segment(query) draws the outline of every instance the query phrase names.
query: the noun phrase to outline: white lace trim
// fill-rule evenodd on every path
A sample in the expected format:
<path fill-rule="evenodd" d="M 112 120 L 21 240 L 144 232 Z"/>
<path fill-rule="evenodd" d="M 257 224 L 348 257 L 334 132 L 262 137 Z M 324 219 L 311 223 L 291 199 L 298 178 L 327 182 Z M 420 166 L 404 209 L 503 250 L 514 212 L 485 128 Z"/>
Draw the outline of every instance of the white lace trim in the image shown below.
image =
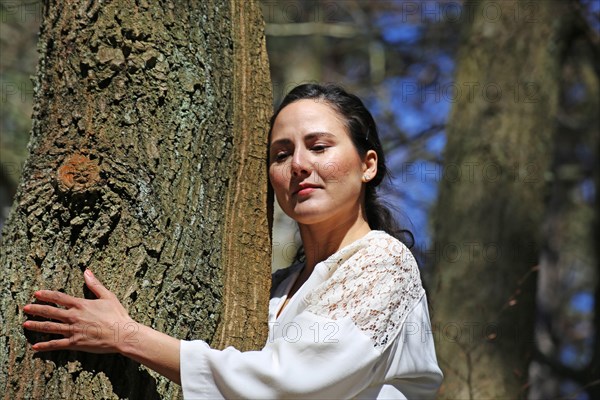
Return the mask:
<path fill-rule="evenodd" d="M 335 320 L 349 316 L 358 328 L 371 338 L 377 350 L 383 352 L 389 343 L 393 341 L 399 332 L 406 317 L 424 293 L 417 264 L 409 249 L 399 241 L 384 232 L 372 231 L 367 236 L 323 261 L 332 273 L 331 277 L 305 296 L 307 304 L 306 310 L 318 315 Z"/>

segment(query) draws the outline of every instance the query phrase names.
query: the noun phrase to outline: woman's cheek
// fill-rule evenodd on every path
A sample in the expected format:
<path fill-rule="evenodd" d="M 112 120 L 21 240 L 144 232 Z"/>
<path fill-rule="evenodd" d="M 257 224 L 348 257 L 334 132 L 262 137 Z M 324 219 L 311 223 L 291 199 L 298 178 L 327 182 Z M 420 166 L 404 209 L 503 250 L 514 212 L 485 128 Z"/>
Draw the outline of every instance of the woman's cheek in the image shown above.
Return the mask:
<path fill-rule="evenodd" d="M 335 162 L 324 162 L 320 167 L 319 174 L 325 182 L 332 183 L 337 181 L 337 177 L 339 173 L 339 164 Z"/>
<path fill-rule="evenodd" d="M 269 168 L 269 179 L 272 185 L 274 185 L 278 182 L 277 165 L 275 164 L 271 164 L 271 165 Z"/>
<path fill-rule="evenodd" d="M 286 183 L 285 174 L 285 168 L 280 166 L 275 165 L 270 168 L 270 172 L 269 172 L 271 184 L 276 192 L 285 189 L 285 181 Z"/>
<path fill-rule="evenodd" d="M 343 175 L 343 169 L 345 169 L 345 163 L 340 162 L 340 158 L 338 154 L 332 155 L 327 159 L 322 159 L 319 163 L 315 165 L 318 170 L 319 175 L 325 183 L 334 183 L 338 181 L 341 175 Z"/>
<path fill-rule="evenodd" d="M 353 174 L 354 166 L 351 162 L 331 162 L 325 165 L 324 172 L 324 179 L 329 182 L 335 183 L 346 179 Z"/>

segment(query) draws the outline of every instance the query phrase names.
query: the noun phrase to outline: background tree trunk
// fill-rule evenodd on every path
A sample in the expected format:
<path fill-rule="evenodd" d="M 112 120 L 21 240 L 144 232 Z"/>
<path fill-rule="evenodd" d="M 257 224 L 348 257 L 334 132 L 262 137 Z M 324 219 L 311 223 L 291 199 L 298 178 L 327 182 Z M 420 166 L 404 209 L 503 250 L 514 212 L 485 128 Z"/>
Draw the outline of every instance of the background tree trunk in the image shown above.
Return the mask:
<path fill-rule="evenodd" d="M 179 398 L 181 388 L 122 356 L 64 352 L 34 354 L 26 342 L 21 324 L 25 319 L 21 306 L 31 301 L 34 289 L 53 288 L 77 296 L 84 296 L 82 271 L 88 266 L 120 298 L 135 320 L 177 337 L 205 339 L 218 348 L 232 344 L 243 350 L 262 346 L 266 337 L 266 320 L 270 266 L 270 245 L 266 211 L 266 136 L 271 100 L 262 18 L 256 4 L 243 0 L 163 3 L 127 0 L 108 2 L 50 2 L 45 6 L 39 45 L 41 56 L 35 88 L 34 122 L 29 147 L 30 153 L 3 237 L 0 265 L 1 296 L 0 381 L 5 383 L 4 398 Z M 37 335 L 28 335 L 28 341 L 41 340 Z"/>
<path fill-rule="evenodd" d="M 596 62 L 600 49 L 600 41 L 592 42 L 582 14 L 576 24 L 562 70 L 561 82 L 562 90 L 559 119 L 556 132 L 549 194 L 542 229 L 542 248 L 540 256 L 536 305 L 535 356 L 529 370 L 531 386 L 529 398 L 533 400 L 577 396 L 593 399 L 600 398 L 600 289 L 599 281 L 598 214 L 600 207 L 589 187 L 600 187 L 598 162 L 600 145 L 600 116 L 597 111 L 600 107 L 600 65 Z M 573 88 L 586 88 L 580 93 Z"/>
<path fill-rule="evenodd" d="M 458 57 L 455 87 L 458 93 L 450 119 L 443 176 L 435 216 L 435 268 L 432 292 L 434 334 L 437 340 L 438 358 L 446 376 L 439 397 L 450 399 L 506 398 L 525 397 L 528 365 L 533 353 L 533 337 L 536 270 L 539 252 L 540 230 L 547 187 L 545 182 L 551 156 L 556 111 L 558 103 L 560 68 L 564 44 L 560 41 L 569 25 L 568 1 L 507 1 L 474 1 L 466 3 L 463 16 L 473 19 L 464 33 L 463 44 Z"/>

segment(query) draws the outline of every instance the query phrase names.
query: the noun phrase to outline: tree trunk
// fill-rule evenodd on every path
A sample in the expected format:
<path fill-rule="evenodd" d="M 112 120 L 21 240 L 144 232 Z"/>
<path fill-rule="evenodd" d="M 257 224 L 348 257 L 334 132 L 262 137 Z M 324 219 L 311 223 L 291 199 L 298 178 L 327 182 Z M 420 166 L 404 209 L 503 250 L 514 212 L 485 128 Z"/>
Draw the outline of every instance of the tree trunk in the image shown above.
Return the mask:
<path fill-rule="evenodd" d="M 33 353 L 28 345 L 21 325 L 25 318 L 21 307 L 32 300 L 32 292 L 41 288 L 57 289 L 76 296 L 91 295 L 83 289 L 82 271 L 89 266 L 104 284 L 120 298 L 135 320 L 176 337 L 204 339 L 218 349 L 231 344 L 243 350 L 261 347 L 265 340 L 270 263 L 270 244 L 266 210 L 266 133 L 272 103 L 261 16 L 257 5 L 247 1 L 157 2 L 122 0 L 109 2 L 49 2 L 44 9 L 39 48 L 41 56 L 37 77 L 30 152 L 4 234 L 0 259 L 1 300 L 0 381 L 5 383 L 4 398 L 114 398 L 147 399 L 180 397 L 180 387 L 120 355 L 96 355 L 78 352 Z M 27 341 L 40 341 L 39 335 L 27 334 Z"/>
<path fill-rule="evenodd" d="M 458 58 L 455 87 L 455 104 L 450 118 L 443 174 L 434 220 L 435 248 L 435 268 L 432 288 L 433 326 L 439 360 L 445 376 L 440 399 L 522 398 L 526 396 L 528 366 L 533 350 L 533 338 L 536 268 L 539 253 L 540 233 L 546 190 L 546 172 L 549 167 L 557 106 L 564 35 L 569 24 L 568 1 L 482 1 L 465 3 L 463 16 L 472 19 L 465 32 Z"/>
<path fill-rule="evenodd" d="M 598 198 L 585 189 L 591 187 L 600 187 L 598 158 L 600 146 L 600 117 L 597 111 L 600 107 L 600 78 L 595 61 L 597 53 L 586 32 L 586 23 L 580 15 L 563 67 L 561 79 L 562 92 L 560 109 L 561 113 L 554 143 L 555 147 L 551 171 L 552 178 L 542 232 L 542 246 L 537 293 L 537 307 L 535 341 L 537 349 L 530 370 L 531 389 L 529 399 L 546 399 L 560 397 L 565 380 L 577 383 L 582 390 L 581 397 L 586 391 L 589 399 L 600 399 L 600 382 L 596 382 L 600 374 L 600 314 L 576 299 L 595 296 L 596 300 L 593 304 L 599 311 L 600 297 L 598 238 Z M 575 349 L 575 357 L 565 357 L 566 349 Z M 585 88 L 583 96 L 572 89 L 580 87 Z"/>

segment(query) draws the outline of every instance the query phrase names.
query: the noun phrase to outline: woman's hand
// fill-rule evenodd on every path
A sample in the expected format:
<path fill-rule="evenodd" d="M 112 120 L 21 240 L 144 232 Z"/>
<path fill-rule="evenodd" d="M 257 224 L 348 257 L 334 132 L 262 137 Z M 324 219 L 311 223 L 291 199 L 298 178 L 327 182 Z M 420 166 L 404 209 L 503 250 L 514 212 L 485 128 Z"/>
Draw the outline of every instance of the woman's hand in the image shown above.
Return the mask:
<path fill-rule="evenodd" d="M 46 290 L 36 291 L 34 295 L 38 300 L 59 305 L 66 308 L 58 308 L 53 306 L 37 304 L 29 304 L 23 307 L 24 313 L 54 320 L 60 322 L 42 321 L 26 321 L 23 325 L 25 329 L 46 333 L 63 335 L 64 338 L 37 343 L 32 346 L 35 351 L 66 350 L 78 350 L 95 353 L 107 353 L 122 352 L 123 347 L 129 342 L 137 340 L 136 335 L 140 327 L 129 315 L 114 294 L 104 287 L 88 268 L 84 274 L 85 283 L 92 292 L 96 295 L 97 299 L 91 300 L 70 296 L 61 292 Z"/>
<path fill-rule="evenodd" d="M 175 382 L 180 384 L 180 341 L 167 335 L 135 322 L 128 314 L 115 295 L 103 286 L 88 269 L 84 274 L 85 283 L 98 298 L 91 300 L 70 296 L 60 292 L 44 290 L 35 292 L 35 296 L 38 300 L 64 306 L 66 309 L 40 304 L 27 304 L 23 309 L 25 313 L 61 322 L 26 321 L 23 325 L 26 329 L 46 333 L 63 335 L 64 338 L 37 343 L 32 346 L 35 351 L 66 350 L 77 350 L 95 353 L 119 353 L 147 366 Z"/>

